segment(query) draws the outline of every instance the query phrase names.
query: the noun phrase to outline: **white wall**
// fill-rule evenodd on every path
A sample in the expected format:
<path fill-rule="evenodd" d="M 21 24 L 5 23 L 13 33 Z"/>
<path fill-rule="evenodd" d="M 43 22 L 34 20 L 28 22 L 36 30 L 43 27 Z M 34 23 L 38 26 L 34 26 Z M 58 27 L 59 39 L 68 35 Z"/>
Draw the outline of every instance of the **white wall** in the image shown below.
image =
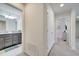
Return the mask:
<path fill-rule="evenodd" d="M 76 17 L 75 10 L 72 9 L 71 12 L 71 39 L 70 44 L 72 49 L 75 50 L 76 48 L 75 41 L 76 37 L 75 33 L 76 35 L 75 27 L 76 23 L 75 25 L 76 21 Z"/>
<path fill-rule="evenodd" d="M 4 21 L 0 21 L 0 33 L 7 31 L 6 30 L 6 22 Z"/>
<path fill-rule="evenodd" d="M 46 11 L 45 6 L 44 4 L 26 4 L 25 7 L 25 33 L 26 37 L 25 35 L 24 46 L 24 52 L 30 55 L 46 55 L 47 51 L 46 48 L 47 50 L 46 43 L 46 38 L 45 40 L 46 36 L 45 37 L 46 34 L 44 32 L 45 27 L 43 26 L 47 24 L 45 23 L 46 21 L 45 20 L 47 19 L 44 18 L 46 13 L 44 12 L 46 12 L 45 9 Z M 46 30 L 45 29 L 45 31 L 46 31 Z M 45 34 L 45 35 L 44 36 L 44 34 Z"/>
<path fill-rule="evenodd" d="M 48 53 L 50 50 L 53 46 L 55 42 L 55 21 L 54 16 L 54 12 L 50 5 L 48 3 L 47 6 L 47 20 L 48 30 L 47 34 L 48 36 L 47 35 L 48 43 Z"/>

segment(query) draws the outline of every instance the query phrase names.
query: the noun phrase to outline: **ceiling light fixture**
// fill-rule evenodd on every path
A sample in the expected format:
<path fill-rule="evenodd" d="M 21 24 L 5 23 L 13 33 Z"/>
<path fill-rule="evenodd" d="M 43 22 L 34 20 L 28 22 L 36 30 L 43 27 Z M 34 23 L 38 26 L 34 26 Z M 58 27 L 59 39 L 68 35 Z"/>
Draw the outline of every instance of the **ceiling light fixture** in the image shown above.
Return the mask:
<path fill-rule="evenodd" d="M 64 5 L 65 4 L 60 4 L 60 7 L 63 7 Z"/>

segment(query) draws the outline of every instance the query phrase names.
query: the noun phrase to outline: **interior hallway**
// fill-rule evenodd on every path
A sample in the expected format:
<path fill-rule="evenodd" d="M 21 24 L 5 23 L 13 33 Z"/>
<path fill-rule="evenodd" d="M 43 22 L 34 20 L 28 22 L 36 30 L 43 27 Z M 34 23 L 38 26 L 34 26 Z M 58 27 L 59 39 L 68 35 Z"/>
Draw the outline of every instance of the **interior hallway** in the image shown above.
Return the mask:
<path fill-rule="evenodd" d="M 49 55 L 50 56 L 79 56 L 79 51 L 77 49 L 76 51 L 72 50 L 70 49 L 72 48 L 69 48 L 66 42 L 61 40 L 62 41 L 58 41 L 52 49 Z"/>

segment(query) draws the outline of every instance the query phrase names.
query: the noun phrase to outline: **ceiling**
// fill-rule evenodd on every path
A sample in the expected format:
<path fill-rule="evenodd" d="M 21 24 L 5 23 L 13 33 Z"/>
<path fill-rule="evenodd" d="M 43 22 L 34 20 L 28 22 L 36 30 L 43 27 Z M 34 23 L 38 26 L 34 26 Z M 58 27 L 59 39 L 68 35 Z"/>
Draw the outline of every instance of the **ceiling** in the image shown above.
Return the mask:
<path fill-rule="evenodd" d="M 59 14 L 64 12 L 68 12 L 69 10 L 74 9 L 76 11 L 76 15 L 79 16 L 79 3 L 64 3 L 64 5 L 65 6 L 61 7 L 60 6 L 61 3 L 50 3 L 50 4 L 53 9 L 55 13 L 55 14 Z"/>

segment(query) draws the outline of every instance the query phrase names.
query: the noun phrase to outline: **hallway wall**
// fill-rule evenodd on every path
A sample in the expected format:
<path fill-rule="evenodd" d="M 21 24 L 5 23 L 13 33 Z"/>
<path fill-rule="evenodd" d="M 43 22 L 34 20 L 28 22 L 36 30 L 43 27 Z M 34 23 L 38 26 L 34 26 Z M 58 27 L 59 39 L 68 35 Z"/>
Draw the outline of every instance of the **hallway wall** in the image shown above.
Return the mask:
<path fill-rule="evenodd" d="M 75 50 L 76 48 L 76 33 L 75 28 L 76 30 L 75 26 L 76 28 L 76 21 L 75 23 L 76 19 L 76 13 L 74 9 L 72 9 L 71 12 L 71 40 L 70 44 L 72 49 Z"/>
<path fill-rule="evenodd" d="M 48 43 L 48 53 L 50 50 L 53 46 L 55 42 L 55 19 L 54 12 L 50 5 L 48 3 L 47 5 L 47 22 L 48 30 L 47 34 L 48 36 L 47 37 L 48 41 L 47 39 Z"/>

